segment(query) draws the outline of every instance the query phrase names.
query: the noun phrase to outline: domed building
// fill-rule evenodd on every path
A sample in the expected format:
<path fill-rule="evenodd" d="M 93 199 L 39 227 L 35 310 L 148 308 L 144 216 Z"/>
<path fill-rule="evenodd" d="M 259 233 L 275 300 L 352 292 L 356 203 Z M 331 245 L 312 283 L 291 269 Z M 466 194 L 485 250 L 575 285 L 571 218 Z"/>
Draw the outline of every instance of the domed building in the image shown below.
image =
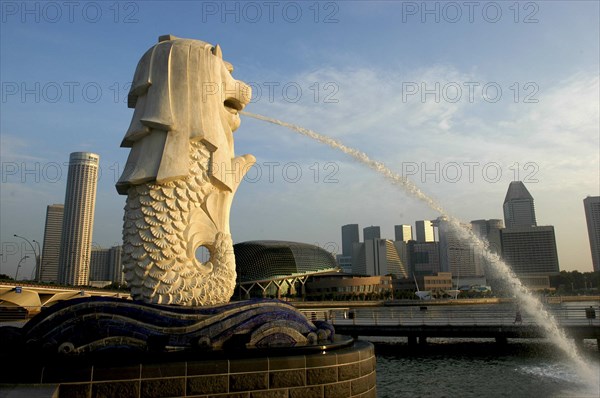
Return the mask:
<path fill-rule="evenodd" d="M 304 243 L 272 240 L 242 242 L 234 245 L 234 250 L 236 261 L 237 283 L 237 297 L 241 299 L 252 297 L 261 297 L 303 294 L 306 281 L 310 276 L 315 275 L 338 272 L 339 268 L 333 255 L 327 251 L 317 246 Z"/>

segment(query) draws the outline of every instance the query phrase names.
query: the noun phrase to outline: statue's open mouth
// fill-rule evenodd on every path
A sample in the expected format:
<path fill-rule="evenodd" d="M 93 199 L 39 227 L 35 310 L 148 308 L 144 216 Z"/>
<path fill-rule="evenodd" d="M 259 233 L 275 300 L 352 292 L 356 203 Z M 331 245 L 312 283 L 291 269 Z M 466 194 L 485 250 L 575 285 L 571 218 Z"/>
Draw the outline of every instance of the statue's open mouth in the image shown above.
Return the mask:
<path fill-rule="evenodd" d="M 224 106 L 228 112 L 233 113 L 231 114 L 236 114 L 244 108 L 243 104 L 238 100 L 234 98 L 229 98 L 224 101 Z"/>

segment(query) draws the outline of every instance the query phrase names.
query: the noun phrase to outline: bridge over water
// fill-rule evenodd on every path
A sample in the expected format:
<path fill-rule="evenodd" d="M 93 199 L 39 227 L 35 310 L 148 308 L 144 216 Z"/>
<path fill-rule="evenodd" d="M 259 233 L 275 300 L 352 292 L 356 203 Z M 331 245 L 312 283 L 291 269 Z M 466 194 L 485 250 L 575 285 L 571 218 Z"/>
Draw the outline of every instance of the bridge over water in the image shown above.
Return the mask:
<path fill-rule="evenodd" d="M 28 318 L 40 312 L 42 308 L 50 306 L 60 301 L 83 297 L 97 296 L 129 298 L 129 294 L 125 292 L 112 291 L 85 287 L 55 286 L 46 284 L 20 283 L 12 282 L 0 282 L 0 321 L 5 320 L 19 318 Z"/>
<path fill-rule="evenodd" d="M 307 309 L 302 311 L 309 317 L 315 319 L 326 319 L 334 325 L 337 333 L 355 336 L 378 336 L 407 337 L 410 343 L 425 343 L 427 338 L 441 337 L 446 338 L 493 338 L 500 342 L 505 342 L 510 338 L 545 338 L 544 326 L 525 313 L 521 314 L 521 320 L 517 320 L 515 308 L 511 305 L 459 306 L 423 306 L 340 309 Z M 592 306 L 576 305 L 574 306 L 549 306 L 548 309 L 568 336 L 579 342 L 584 339 L 596 339 L 600 348 L 600 309 L 598 305 Z"/>

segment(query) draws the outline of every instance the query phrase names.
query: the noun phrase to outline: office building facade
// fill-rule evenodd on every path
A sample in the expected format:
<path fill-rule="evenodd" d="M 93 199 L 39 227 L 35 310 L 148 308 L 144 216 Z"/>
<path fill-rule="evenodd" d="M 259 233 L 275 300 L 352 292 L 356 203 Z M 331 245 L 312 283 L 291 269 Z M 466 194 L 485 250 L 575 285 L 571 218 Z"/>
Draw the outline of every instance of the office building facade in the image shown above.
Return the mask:
<path fill-rule="evenodd" d="M 115 246 L 108 249 L 99 248 L 95 248 L 91 250 L 90 272 L 89 281 L 104 281 L 122 284 L 124 284 L 124 276 L 121 259 L 122 255 L 122 246 Z"/>
<path fill-rule="evenodd" d="M 89 281 L 89 274 L 96 193 L 98 176 L 99 155 L 88 152 L 73 152 L 70 156 L 65 198 L 61 245 L 59 259 L 59 273 L 58 277 L 59 283 L 69 285 L 87 285 Z"/>
<path fill-rule="evenodd" d="M 489 243 L 490 250 L 494 253 L 500 253 L 501 251 L 500 230 L 504 228 L 503 220 L 498 219 L 482 219 L 471 221 L 471 228 L 477 237 L 484 239 Z"/>
<path fill-rule="evenodd" d="M 381 235 L 380 228 L 379 226 L 371 226 L 363 229 L 363 241 L 366 242 L 367 240 L 380 239 L 381 239 Z"/>
<path fill-rule="evenodd" d="M 62 231 L 64 208 L 64 204 L 53 204 L 47 206 L 43 243 L 41 264 L 40 265 L 39 274 L 37 279 L 42 282 L 49 283 L 58 283 L 59 259 Z"/>
<path fill-rule="evenodd" d="M 397 278 L 408 278 L 408 267 L 402 262 L 400 254 L 393 241 L 385 239 L 372 239 L 355 245 L 354 250 L 352 270 L 354 274 L 374 276 L 379 275 L 392 275 Z"/>
<path fill-rule="evenodd" d="M 592 258 L 593 270 L 596 272 L 600 271 L 600 196 L 595 196 L 593 197 L 589 196 L 583 200 L 585 213 Z"/>
<path fill-rule="evenodd" d="M 350 273 L 352 269 L 352 262 L 353 244 L 360 242 L 359 235 L 359 224 L 348 224 L 341 227 L 342 236 L 342 253 L 336 257 L 339 267 L 345 272 Z"/>
<path fill-rule="evenodd" d="M 412 231 L 412 226 L 410 225 L 395 225 L 394 227 L 395 237 L 395 241 L 407 242 L 411 240 L 413 240 Z"/>
<path fill-rule="evenodd" d="M 342 234 L 342 255 L 346 257 L 352 257 L 353 245 L 354 243 L 358 243 L 360 241 L 359 236 L 359 224 L 348 224 L 343 226 L 342 226 L 341 230 Z"/>
<path fill-rule="evenodd" d="M 504 227 L 503 220 L 497 219 L 482 219 L 471 221 L 471 227 L 475 235 L 481 239 L 488 242 L 488 247 L 492 253 L 501 254 L 501 231 Z M 477 260 L 481 266 L 484 275 L 489 278 L 494 279 L 500 278 L 502 277 L 489 261 L 484 257 L 483 252 L 476 249 Z"/>
<path fill-rule="evenodd" d="M 439 242 L 425 242 L 409 241 L 407 245 L 408 256 L 410 263 L 409 272 L 417 277 L 427 275 L 434 275 L 440 272 L 439 247 Z"/>
<path fill-rule="evenodd" d="M 464 240 L 460 239 L 456 231 L 452 228 L 447 220 L 443 218 L 439 218 L 435 223 L 438 227 L 439 239 L 439 248 L 440 252 L 439 259 L 441 272 L 450 272 L 453 276 L 462 277 L 474 277 L 483 276 L 483 271 L 481 261 L 481 254 L 476 252 L 475 246 Z M 462 225 L 463 228 L 470 228 L 470 225 Z"/>
<path fill-rule="evenodd" d="M 511 228 L 517 226 L 535 226 L 537 225 L 535 213 L 534 200 L 522 181 L 514 181 L 510 183 L 503 205 L 504 219 L 506 228 Z"/>
<path fill-rule="evenodd" d="M 559 273 L 559 265 L 554 228 L 553 226 L 522 226 L 518 227 L 506 228 L 501 231 L 502 257 L 524 283 L 536 289 L 549 288 L 549 277 Z"/>
<path fill-rule="evenodd" d="M 416 242 L 435 242 L 435 237 L 433 223 L 429 220 L 420 220 L 415 222 L 416 230 Z"/>
<path fill-rule="evenodd" d="M 109 253 L 111 249 L 97 248 L 93 248 L 91 252 L 90 263 L 89 281 L 108 281 Z"/>

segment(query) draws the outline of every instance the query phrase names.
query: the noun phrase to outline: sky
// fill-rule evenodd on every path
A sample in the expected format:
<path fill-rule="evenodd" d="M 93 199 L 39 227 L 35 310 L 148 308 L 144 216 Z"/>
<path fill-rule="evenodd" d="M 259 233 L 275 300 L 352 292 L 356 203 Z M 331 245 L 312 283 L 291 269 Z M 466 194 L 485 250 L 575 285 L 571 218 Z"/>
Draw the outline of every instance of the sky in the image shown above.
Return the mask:
<path fill-rule="evenodd" d="M 465 220 L 503 218 L 502 205 L 510 181 L 522 180 L 534 198 L 538 225 L 555 225 L 560 270 L 592 271 L 591 256 L 583 206 L 584 197 L 600 195 L 599 6 L 598 1 L 476 1 L 472 2 L 352 1 L 229 2 L 215 1 L 108 1 L 38 2 L 2 1 L 0 11 L 0 78 L 2 86 L 0 107 L 0 211 L 1 273 L 12 275 L 23 256 L 21 275 L 30 275 L 35 265 L 30 247 L 14 233 L 42 243 L 47 204 L 64 203 L 69 153 L 86 150 L 101 155 L 93 237 L 94 247 L 120 245 L 124 199 L 114 188 L 129 151 L 119 145 L 134 113 L 125 102 L 138 59 L 165 33 L 221 45 L 225 59 L 235 65 L 234 76 L 253 87 L 253 98 L 246 110 L 309 128 L 361 150 L 414 182 L 453 215 Z M 280 127 L 244 117 L 235 137 L 236 154 L 253 154 L 257 160 L 238 190 L 231 211 L 231 230 L 234 242 L 271 239 L 313 243 L 335 254 L 341 252 L 341 225 L 381 226 L 382 237 L 394 239 L 393 226 L 438 217 L 437 213 L 344 154 Z"/>

